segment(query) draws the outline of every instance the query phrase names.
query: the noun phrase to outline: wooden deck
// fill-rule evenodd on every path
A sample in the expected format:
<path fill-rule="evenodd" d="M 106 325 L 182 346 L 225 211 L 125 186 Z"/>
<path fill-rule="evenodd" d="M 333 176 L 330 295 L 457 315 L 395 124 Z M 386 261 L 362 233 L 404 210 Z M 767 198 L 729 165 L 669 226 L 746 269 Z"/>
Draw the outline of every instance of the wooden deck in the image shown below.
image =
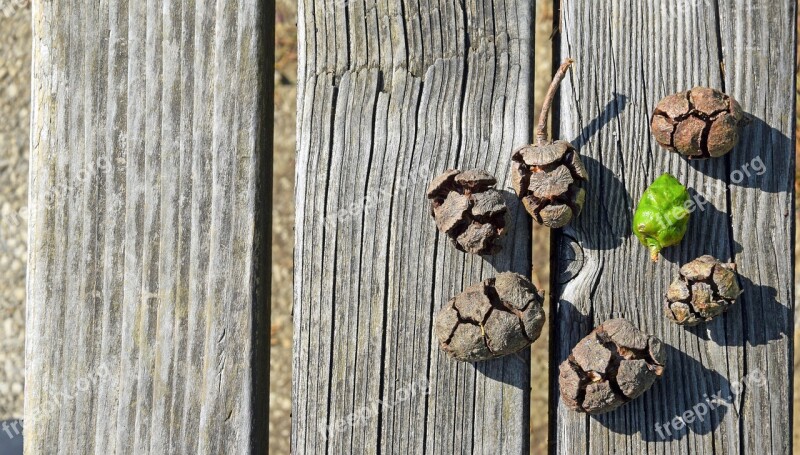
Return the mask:
<path fill-rule="evenodd" d="M 791 453 L 793 334 L 794 219 L 795 1 L 684 1 L 678 9 L 666 2 L 601 2 L 591 9 L 586 2 L 564 1 L 558 49 L 579 61 L 563 88 L 559 120 L 560 136 L 578 146 L 592 177 L 585 211 L 574 225 L 556 235 L 554 269 L 578 272 L 555 274 L 552 361 L 561 362 L 579 339 L 596 324 L 611 317 L 625 317 L 644 330 L 661 338 L 669 347 L 665 375 L 648 393 L 617 411 L 594 419 L 575 414 L 553 400 L 551 442 L 555 453 Z M 663 96 L 699 85 L 719 88 L 737 99 L 752 119 L 736 149 L 723 159 L 691 162 L 659 149 L 648 128 L 653 107 Z M 706 325 L 685 329 L 667 321 L 662 314 L 663 295 L 681 265 L 705 253 L 736 262 L 744 292 L 730 312 Z M 631 234 L 632 209 L 646 187 L 663 172 L 673 173 L 705 206 L 692 213 L 687 234 L 681 245 L 667 249 L 658 264 L 650 263 L 646 249 Z M 664 426 L 715 394 L 725 403 L 680 430 Z M 581 267 L 559 259 L 573 257 L 575 248 L 582 253 Z M 746 384 L 743 393 L 737 394 L 737 382 Z M 551 395 L 558 389 L 553 377 Z"/>
<path fill-rule="evenodd" d="M 269 349 L 270 229 L 273 5 L 259 0 L 35 1 L 33 5 L 34 32 L 29 285 L 27 316 L 25 449 L 27 454 L 216 454 L 257 453 L 266 447 Z"/>
<path fill-rule="evenodd" d="M 531 137 L 532 4 L 518 0 L 499 5 L 488 0 L 464 4 L 408 5 L 380 2 L 376 5 L 301 2 L 299 36 L 300 40 L 295 281 L 295 363 L 292 446 L 295 453 L 401 452 L 405 453 L 478 452 L 514 453 L 528 451 L 529 354 L 474 366 L 456 363 L 439 351 L 431 330 L 433 312 L 454 293 L 500 269 L 530 273 L 530 221 L 514 198 L 512 234 L 507 238 L 505 252 L 489 262 L 457 252 L 437 232 L 430 219 L 425 192 L 431 178 L 449 167 L 484 168 L 497 175 L 499 188 L 511 187 L 508 171 L 511 149 Z"/>
<path fill-rule="evenodd" d="M 570 412 L 559 402 L 555 367 L 549 384 L 531 384 L 529 352 L 477 364 L 456 363 L 439 350 L 431 329 L 433 316 L 449 298 L 479 280 L 507 270 L 531 274 L 531 220 L 510 190 L 510 152 L 532 140 L 532 108 L 534 3 L 527 0 L 300 1 L 292 441 L 292 453 L 529 453 L 530 412 L 550 414 L 552 454 L 790 453 L 792 420 L 795 59 L 796 3 L 790 0 L 560 0 L 553 42 L 555 63 L 570 55 L 576 62 L 562 87 L 553 118 L 554 137 L 571 141 L 580 151 L 590 175 L 585 212 L 553 236 L 550 329 L 552 366 L 562 361 L 578 340 L 605 319 L 622 316 L 668 344 L 666 374 L 642 398 L 600 418 Z M 34 59 L 25 453 L 128 453 L 243 454 L 266 452 L 269 366 L 270 200 L 274 9 L 272 0 L 34 1 Z M 507 193 L 513 225 L 501 254 L 485 259 L 460 253 L 435 229 L 424 193 L 432 176 L 453 167 L 487 169 Z M 660 97 L 698 85 L 720 88 L 736 98 L 752 118 L 737 149 L 723 159 L 690 162 L 659 149 L 649 130 L 649 117 Z M 681 264 L 703 254 L 736 261 L 745 293 L 729 313 L 705 326 L 684 330 L 662 317 L 662 297 Z M 662 172 L 671 172 L 707 205 L 693 213 L 686 238 L 654 264 L 630 231 L 633 208 L 646 187 Z M 551 409 L 530 409 L 530 387 L 550 387 Z M 698 418 L 697 405 L 717 396 L 722 403 Z M 674 420 L 693 410 L 695 419 L 683 428 Z"/>

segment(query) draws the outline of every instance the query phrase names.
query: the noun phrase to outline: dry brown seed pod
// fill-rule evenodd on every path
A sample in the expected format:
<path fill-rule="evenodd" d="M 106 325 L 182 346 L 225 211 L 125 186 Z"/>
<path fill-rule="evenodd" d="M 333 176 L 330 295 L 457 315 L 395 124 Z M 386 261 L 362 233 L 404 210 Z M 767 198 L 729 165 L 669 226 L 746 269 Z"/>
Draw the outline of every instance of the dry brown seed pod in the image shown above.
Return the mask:
<path fill-rule="evenodd" d="M 651 130 L 657 141 L 665 149 L 682 154 L 690 159 L 716 157 L 723 156 L 732 150 L 738 142 L 741 129 L 748 121 L 738 102 L 731 97 L 715 89 L 703 87 L 696 87 L 688 91 L 667 96 L 658 103 L 651 120 Z"/>
<path fill-rule="evenodd" d="M 567 407 L 575 411 L 598 414 L 610 411 L 636 398 L 645 392 L 663 372 L 665 363 L 665 355 L 662 342 L 658 339 L 642 332 L 625 319 L 613 319 L 604 322 L 577 344 L 567 359 L 559 367 L 559 386 L 562 399 Z"/>
<path fill-rule="evenodd" d="M 482 170 L 472 170 L 462 171 L 454 169 L 446 171 L 432 181 L 428 189 L 427 195 L 431 202 L 431 212 L 440 231 L 448 235 L 460 251 L 483 255 L 493 254 L 501 250 L 500 239 L 504 234 L 509 223 L 509 215 L 503 195 L 493 187 L 496 183 L 496 178 Z"/>
<path fill-rule="evenodd" d="M 537 223 L 553 228 L 559 228 L 568 224 L 582 209 L 585 199 L 585 192 L 580 183 L 588 180 L 588 175 L 576 149 L 567 141 L 549 141 L 546 133 L 548 113 L 559 84 L 566 74 L 573 60 L 567 59 L 558 70 L 545 99 L 536 134 L 536 144 L 524 146 L 513 152 L 512 159 L 512 184 L 526 209 Z"/>
<path fill-rule="evenodd" d="M 667 293 L 664 310 L 666 317 L 677 324 L 690 326 L 709 321 L 728 310 L 742 292 L 737 281 L 737 275 L 734 263 L 722 263 L 712 256 L 704 255 L 681 267 L 680 276 L 671 284 Z"/>
<path fill-rule="evenodd" d="M 530 281 L 518 274 L 510 272 L 504 272 L 493 278 L 471 286 L 450 300 L 436 315 L 434 321 L 434 331 L 440 342 L 441 349 L 458 361 L 475 362 L 499 357 L 513 353 L 525 348 L 538 339 L 545 321 L 545 315 L 543 309 L 543 296 Z"/>

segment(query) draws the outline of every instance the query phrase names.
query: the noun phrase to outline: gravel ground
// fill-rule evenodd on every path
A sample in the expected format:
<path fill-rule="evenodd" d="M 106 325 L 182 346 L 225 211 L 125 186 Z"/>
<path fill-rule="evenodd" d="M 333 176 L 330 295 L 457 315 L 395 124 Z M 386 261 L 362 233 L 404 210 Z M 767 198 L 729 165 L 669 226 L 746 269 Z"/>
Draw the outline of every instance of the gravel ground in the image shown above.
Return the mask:
<path fill-rule="evenodd" d="M 26 215 L 28 167 L 31 45 L 30 8 L 22 7 L 5 14 L 5 10 L 0 9 L 0 120 L 0 205 L 0 420 L 21 417 L 23 409 L 24 358 L 24 335 L 25 269 L 27 249 L 27 219 Z"/>
<path fill-rule="evenodd" d="M 532 278 L 535 285 L 546 292 L 547 300 L 546 307 L 547 321 L 540 337 L 531 347 L 531 411 L 530 415 L 531 453 L 548 453 L 548 425 L 549 421 L 548 408 L 549 391 L 548 387 L 549 361 L 549 328 L 550 316 L 549 305 L 550 289 L 549 285 L 550 237 L 550 230 L 534 224 L 532 239 L 533 239 Z M 553 28 L 553 4 L 548 2 L 537 2 L 537 17 L 535 31 L 535 44 L 534 117 L 534 125 L 541 111 L 541 104 L 551 80 L 553 72 L 551 57 L 552 53 L 552 43 L 549 39 Z"/>
<path fill-rule="evenodd" d="M 275 97 L 273 211 L 272 318 L 270 394 L 269 448 L 271 454 L 289 454 L 291 425 L 292 360 L 292 297 L 294 230 L 294 190 L 296 102 L 297 45 L 296 36 L 296 3 L 291 0 L 279 0 L 276 5 L 276 52 Z"/>

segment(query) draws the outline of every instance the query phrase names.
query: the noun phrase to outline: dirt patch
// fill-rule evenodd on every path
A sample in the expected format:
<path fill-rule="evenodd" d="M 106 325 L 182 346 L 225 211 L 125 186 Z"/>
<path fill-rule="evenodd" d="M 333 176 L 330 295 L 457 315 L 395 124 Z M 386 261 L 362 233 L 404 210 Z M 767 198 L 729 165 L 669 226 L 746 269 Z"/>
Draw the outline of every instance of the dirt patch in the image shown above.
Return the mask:
<path fill-rule="evenodd" d="M 279 0 L 276 5 L 276 61 L 275 84 L 274 166 L 273 202 L 272 323 L 271 327 L 269 451 L 275 454 L 290 454 L 292 374 L 292 300 L 294 229 L 294 194 L 297 54 L 296 5 L 293 1 Z"/>
<path fill-rule="evenodd" d="M 20 2 L 15 2 L 6 9 L 0 9 L 0 113 L 0 191 L 0 420 L 22 417 L 23 408 L 25 311 L 25 282 L 27 247 L 27 196 L 29 139 L 31 56 L 31 13 L 28 4 L 16 6 Z"/>

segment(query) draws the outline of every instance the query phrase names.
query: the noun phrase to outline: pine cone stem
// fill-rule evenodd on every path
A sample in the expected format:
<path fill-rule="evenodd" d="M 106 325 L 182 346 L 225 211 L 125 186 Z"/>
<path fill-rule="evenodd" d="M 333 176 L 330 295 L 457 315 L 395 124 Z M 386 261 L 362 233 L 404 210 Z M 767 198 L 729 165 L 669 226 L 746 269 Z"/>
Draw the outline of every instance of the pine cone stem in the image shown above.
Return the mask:
<path fill-rule="evenodd" d="M 658 262 L 659 256 L 661 250 L 661 246 L 657 246 L 651 245 L 649 248 L 651 254 L 650 255 L 652 262 Z"/>
<path fill-rule="evenodd" d="M 547 126 L 548 118 L 553 100 L 560 84 L 565 77 L 569 68 L 574 62 L 572 58 L 567 58 L 562 63 L 556 73 L 553 80 L 550 85 L 542 106 L 536 133 L 536 146 L 542 146 L 548 144 Z"/>

